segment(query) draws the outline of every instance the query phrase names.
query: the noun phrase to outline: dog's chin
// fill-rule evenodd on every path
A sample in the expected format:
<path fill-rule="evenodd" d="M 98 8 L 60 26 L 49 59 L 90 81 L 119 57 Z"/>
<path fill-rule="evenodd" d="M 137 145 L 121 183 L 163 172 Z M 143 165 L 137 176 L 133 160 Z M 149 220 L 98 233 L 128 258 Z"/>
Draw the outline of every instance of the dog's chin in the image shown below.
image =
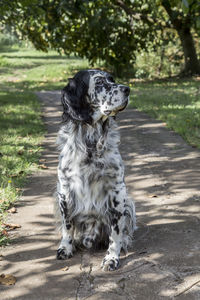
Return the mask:
<path fill-rule="evenodd" d="M 122 104 L 122 105 L 117 108 L 117 112 L 123 111 L 127 106 L 129 101 L 128 97 Z"/>
<path fill-rule="evenodd" d="M 115 115 L 122 111 L 127 107 L 128 103 L 128 99 L 124 102 L 123 103 L 123 104 L 116 108 L 113 112 Z"/>

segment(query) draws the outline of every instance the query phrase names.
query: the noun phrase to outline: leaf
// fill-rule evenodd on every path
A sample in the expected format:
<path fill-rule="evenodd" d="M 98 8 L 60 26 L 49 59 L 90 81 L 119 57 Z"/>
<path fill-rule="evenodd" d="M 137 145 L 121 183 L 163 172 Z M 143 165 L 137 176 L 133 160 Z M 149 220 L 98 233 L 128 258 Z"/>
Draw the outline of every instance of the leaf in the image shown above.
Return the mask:
<path fill-rule="evenodd" d="M 18 210 L 14 207 L 11 208 L 7 211 L 10 213 L 16 213 L 17 211 Z"/>
<path fill-rule="evenodd" d="M 1 232 L 4 236 L 8 237 L 8 233 L 4 228 Z"/>
<path fill-rule="evenodd" d="M 63 271 L 68 271 L 69 269 L 69 267 L 67 266 L 61 269 Z"/>
<path fill-rule="evenodd" d="M 40 159 L 39 162 L 41 162 L 41 163 L 46 161 L 46 159 Z"/>
<path fill-rule="evenodd" d="M 38 166 L 42 169 L 48 169 L 48 166 L 47 166 L 43 164 L 42 164 Z"/>
<path fill-rule="evenodd" d="M 0 284 L 7 285 L 14 285 L 16 282 L 16 277 L 12 276 L 14 275 L 9 274 L 5 275 L 6 274 L 1 274 L 0 277 Z"/>
<path fill-rule="evenodd" d="M 8 224 L 7 223 L 3 224 L 5 227 L 11 230 L 18 229 L 16 228 L 21 228 L 21 225 L 17 224 Z"/>

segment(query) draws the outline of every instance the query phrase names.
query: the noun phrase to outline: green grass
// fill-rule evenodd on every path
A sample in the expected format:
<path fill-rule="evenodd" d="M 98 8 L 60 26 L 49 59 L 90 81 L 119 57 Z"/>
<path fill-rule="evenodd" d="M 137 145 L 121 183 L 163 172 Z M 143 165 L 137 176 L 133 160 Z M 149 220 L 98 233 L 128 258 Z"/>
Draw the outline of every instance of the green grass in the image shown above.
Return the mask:
<path fill-rule="evenodd" d="M 0 56 L 0 67 L 3 60 L 5 65 L 1 67 L 0 77 L 0 81 L 5 81 L 6 77 L 8 80 L 7 86 L 15 90 L 16 89 L 22 91 L 27 90 L 31 91 L 46 90 L 53 90 L 62 88 L 66 83 L 68 78 L 81 69 L 87 68 L 88 66 L 87 60 L 76 58 L 67 58 L 63 56 L 58 55 L 55 51 L 49 51 L 49 53 L 45 53 L 34 50 L 28 49 L 23 49 L 23 50 L 11 52 L 1 53 Z"/>
<path fill-rule="evenodd" d="M 0 173 L 0 213 L 1 229 L 3 228 L 2 224 L 5 220 L 5 211 L 19 198 L 23 185 L 28 174 L 30 174 L 37 167 L 38 159 L 41 148 L 39 145 L 42 139 L 44 129 L 40 115 L 40 105 L 36 96 L 28 91 L 23 92 L 0 91 Z M 3 235 L 2 240 L 6 239 Z"/>
<path fill-rule="evenodd" d="M 41 118 L 41 106 L 39 101 L 33 92 L 40 90 L 53 90 L 63 88 L 66 84 L 67 78 L 72 76 L 78 70 L 88 67 L 87 61 L 76 58 L 67 58 L 59 55 L 55 52 L 44 53 L 31 49 L 12 48 L 8 52 L 0 52 L 0 150 L 0 245 L 4 244 L 9 241 L 4 227 L 7 217 L 7 211 L 16 201 L 20 199 L 23 187 L 26 181 L 27 175 L 31 173 L 37 169 L 41 150 L 40 144 L 44 134 L 44 127 Z"/>
<path fill-rule="evenodd" d="M 178 133 L 192 146 L 200 148 L 200 78 L 195 78 L 191 79 L 185 79 L 162 81 L 136 82 L 131 84 L 132 88 L 131 102 L 131 106 L 136 107 L 141 111 L 145 112 L 154 118 L 166 122 L 167 127 Z"/>

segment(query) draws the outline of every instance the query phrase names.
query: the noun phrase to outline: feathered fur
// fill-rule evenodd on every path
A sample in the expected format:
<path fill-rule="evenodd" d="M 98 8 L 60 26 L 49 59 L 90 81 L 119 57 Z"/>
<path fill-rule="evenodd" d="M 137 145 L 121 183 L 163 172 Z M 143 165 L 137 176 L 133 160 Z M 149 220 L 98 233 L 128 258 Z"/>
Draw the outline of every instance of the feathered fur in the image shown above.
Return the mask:
<path fill-rule="evenodd" d="M 118 268 L 120 251 L 122 248 L 126 251 L 127 247 L 132 239 L 133 233 L 136 227 L 134 203 L 127 196 L 124 180 L 124 166 L 118 148 L 120 140 L 116 123 L 113 117 L 123 107 L 124 99 L 116 99 L 117 91 L 122 94 L 124 86 L 106 81 L 107 86 L 101 89 L 100 96 L 96 97 L 96 90 L 100 86 L 95 83 L 95 78 L 107 78 L 109 74 L 101 71 L 88 70 L 79 72 L 63 91 L 62 100 L 64 108 L 64 123 L 59 132 L 57 141 L 60 152 L 58 170 L 57 199 L 59 204 L 62 218 L 62 240 L 57 253 L 57 258 L 60 259 L 71 257 L 76 246 L 83 245 L 88 248 L 95 247 L 103 244 L 109 246 L 107 254 L 102 264 L 103 269 L 112 270 Z M 105 99 L 108 92 L 108 85 L 111 86 L 112 93 L 107 101 Z M 101 113 L 103 104 L 105 108 L 105 113 Z M 127 89 L 124 97 L 127 98 Z M 102 91 L 106 94 L 102 97 Z M 106 108 L 105 102 L 108 103 Z"/>

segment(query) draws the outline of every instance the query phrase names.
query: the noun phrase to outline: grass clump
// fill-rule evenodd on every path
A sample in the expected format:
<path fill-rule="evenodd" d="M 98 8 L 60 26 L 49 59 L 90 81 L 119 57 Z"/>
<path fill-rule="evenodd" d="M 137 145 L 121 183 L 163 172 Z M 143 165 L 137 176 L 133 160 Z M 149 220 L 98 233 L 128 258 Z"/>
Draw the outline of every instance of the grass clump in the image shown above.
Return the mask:
<path fill-rule="evenodd" d="M 178 133 L 192 146 L 200 148 L 200 97 L 199 78 L 192 78 L 190 79 L 178 79 L 174 80 L 138 82 L 132 84 L 131 106 L 136 107 L 140 110 L 145 112 L 154 118 L 166 122 L 167 127 Z"/>

